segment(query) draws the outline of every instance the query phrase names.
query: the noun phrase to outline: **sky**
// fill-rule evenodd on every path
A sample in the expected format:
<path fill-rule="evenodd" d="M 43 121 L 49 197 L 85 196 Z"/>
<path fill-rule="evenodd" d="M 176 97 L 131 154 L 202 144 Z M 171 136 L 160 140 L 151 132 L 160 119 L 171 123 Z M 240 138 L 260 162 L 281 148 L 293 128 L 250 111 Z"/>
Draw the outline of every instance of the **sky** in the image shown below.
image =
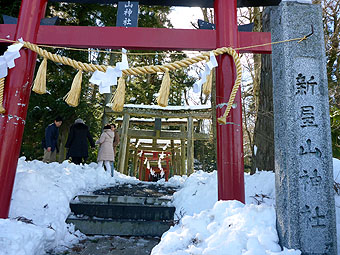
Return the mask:
<path fill-rule="evenodd" d="M 235 201 L 217 201 L 217 171 L 209 173 L 200 170 L 189 176 L 174 176 L 167 182 L 160 180 L 157 184 L 179 187 L 178 191 L 174 194 L 172 203 L 176 208 L 176 213 L 179 224 L 173 226 L 163 234 L 160 243 L 153 248 L 151 255 L 299 255 L 301 251 L 285 249 L 281 251 L 276 230 L 274 173 L 265 171 L 251 175 L 245 174 L 245 204 Z M 17 170 L 10 211 L 8 219 L 0 219 L 0 255 L 41 255 L 50 250 L 61 252 L 82 240 L 86 237 L 71 225 L 64 223 L 70 212 L 69 201 L 76 195 L 89 193 L 93 190 L 125 183 L 136 183 L 141 182 L 133 177 L 129 177 L 116 172 L 114 178 L 95 162 L 81 166 L 68 162 L 47 164 L 37 160 L 27 162 L 23 156 L 18 162 Z M 334 177 L 340 183 L 340 161 L 334 158 Z M 340 196 L 336 195 L 335 199 L 337 212 L 337 228 L 340 229 Z M 338 250 L 340 255 L 340 243 L 338 243 Z M 339 230 L 337 239 L 340 240 Z"/>
<path fill-rule="evenodd" d="M 185 29 L 193 29 L 193 27 L 190 22 L 195 22 L 197 25 L 197 20 L 199 19 L 203 19 L 203 15 L 199 7 L 174 7 L 172 12 L 170 13 L 169 17 L 174 27 L 180 29 L 180 28 Z"/>

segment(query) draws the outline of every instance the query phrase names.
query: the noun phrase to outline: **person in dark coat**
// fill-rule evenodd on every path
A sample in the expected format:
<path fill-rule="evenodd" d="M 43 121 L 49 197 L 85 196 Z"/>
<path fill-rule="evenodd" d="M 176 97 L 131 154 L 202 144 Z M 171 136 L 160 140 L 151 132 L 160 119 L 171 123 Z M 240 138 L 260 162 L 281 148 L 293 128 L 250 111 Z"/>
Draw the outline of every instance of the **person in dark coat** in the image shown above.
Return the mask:
<path fill-rule="evenodd" d="M 74 124 L 70 127 L 70 130 L 68 138 L 65 147 L 68 148 L 67 157 L 67 158 L 71 157 L 73 163 L 78 164 L 85 162 L 88 157 L 88 141 L 93 149 L 95 146 L 95 144 L 93 139 L 89 131 L 89 129 L 82 119 L 77 119 Z"/>
<path fill-rule="evenodd" d="M 47 163 L 56 161 L 57 145 L 59 133 L 59 128 L 62 124 L 62 117 L 59 116 L 55 118 L 54 123 L 50 124 L 45 130 L 45 135 L 42 141 L 42 146 L 44 150 L 43 162 Z"/>

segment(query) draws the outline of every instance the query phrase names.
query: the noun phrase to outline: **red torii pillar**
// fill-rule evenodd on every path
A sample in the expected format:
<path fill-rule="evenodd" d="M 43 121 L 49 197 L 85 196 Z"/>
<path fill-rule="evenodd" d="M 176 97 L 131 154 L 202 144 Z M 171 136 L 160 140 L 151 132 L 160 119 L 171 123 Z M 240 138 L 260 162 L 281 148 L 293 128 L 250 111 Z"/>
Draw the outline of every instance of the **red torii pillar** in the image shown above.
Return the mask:
<path fill-rule="evenodd" d="M 218 179 L 218 200 L 238 200 L 244 203 L 245 199 L 244 190 L 244 168 L 243 145 L 242 122 L 242 116 L 241 95 L 240 88 L 234 102 L 236 108 L 232 108 L 227 119 L 227 125 L 222 125 L 217 122 L 217 157 Z M 214 2 L 216 33 L 216 48 L 225 47 L 237 48 L 239 46 L 238 39 L 237 14 L 237 0 L 215 0 Z M 231 91 L 236 79 L 236 69 L 232 57 L 226 54 L 218 57 L 218 65 L 216 73 L 216 117 L 218 118 L 223 115 L 226 106 L 218 107 L 228 102 Z"/>
<path fill-rule="evenodd" d="M 15 67 L 9 70 L 5 85 L 4 96 L 4 107 L 7 113 L 0 115 L 0 207 L 0 218 L 7 218 L 8 216 L 11 198 L 16 171 L 17 163 L 20 152 L 21 145 L 25 122 L 28 106 L 33 76 L 36 60 L 36 53 L 26 49 L 20 51 L 21 57 L 15 60 Z M 46 8 L 47 0 L 23 0 L 21 6 L 15 36 L 15 40 L 22 38 L 27 41 L 36 42 L 38 32 L 40 24 L 40 20 L 44 17 Z"/>
<path fill-rule="evenodd" d="M 270 33 L 238 32 L 237 27 L 236 0 L 215 0 L 214 4 L 215 10 L 216 31 L 212 30 L 204 30 L 137 28 L 100 27 L 46 26 L 39 27 L 40 20 L 44 14 L 47 0 L 22 0 L 18 23 L 14 39 L 21 37 L 25 40 L 42 44 L 73 47 L 116 48 L 146 49 L 203 50 L 209 50 L 224 46 L 240 47 L 270 42 Z M 5 114 L 0 114 L 0 218 L 7 218 L 21 143 L 27 110 L 36 58 L 36 54 L 26 49 L 21 50 L 22 57 L 16 60 L 16 67 L 10 70 L 6 80 L 4 98 Z M 235 102 L 238 106 L 232 110 L 227 120 L 227 125 L 217 125 L 218 198 L 221 200 L 234 199 L 244 202 L 242 119 L 240 94 L 238 94 Z M 236 77 L 235 68 L 231 57 L 225 55 L 218 58 L 219 64 L 217 71 L 216 91 L 217 105 L 227 102 Z M 14 25 L 0 25 L 0 38 L 14 34 Z M 258 47 L 241 52 L 270 53 L 270 47 Z M 224 114 L 222 110 L 217 107 L 217 118 Z M 239 43 L 237 37 L 241 38 Z M 89 34 L 93 35 L 90 39 Z"/>

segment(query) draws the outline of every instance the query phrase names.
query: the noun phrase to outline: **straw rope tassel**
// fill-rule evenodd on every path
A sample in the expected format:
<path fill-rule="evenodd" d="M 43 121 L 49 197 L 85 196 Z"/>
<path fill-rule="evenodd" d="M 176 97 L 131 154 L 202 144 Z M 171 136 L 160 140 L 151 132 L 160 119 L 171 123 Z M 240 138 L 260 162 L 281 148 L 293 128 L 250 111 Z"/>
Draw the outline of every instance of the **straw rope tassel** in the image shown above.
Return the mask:
<path fill-rule="evenodd" d="M 3 100 L 4 92 L 5 78 L 1 78 L 0 81 L 0 113 L 5 113 L 5 108 L 3 106 Z"/>
<path fill-rule="evenodd" d="M 81 92 L 82 73 L 82 72 L 80 69 L 73 80 L 70 91 L 64 96 L 64 99 L 67 104 L 74 107 L 78 106 Z"/>
<path fill-rule="evenodd" d="M 112 106 L 112 110 L 121 112 L 123 110 L 125 99 L 125 90 L 126 86 L 125 81 L 125 77 L 123 76 L 119 78 L 117 88 L 115 93 L 111 100 Z"/>
<path fill-rule="evenodd" d="M 161 87 L 159 91 L 159 95 L 157 99 L 157 102 L 159 106 L 166 107 L 168 104 L 168 99 L 170 91 L 170 78 L 168 70 L 167 70 L 164 75 L 163 78 L 161 85 Z"/>
<path fill-rule="evenodd" d="M 231 93 L 230 96 L 227 106 L 227 107 L 222 117 L 218 118 L 217 122 L 218 121 L 221 124 L 226 124 L 226 119 L 231 109 L 233 103 L 236 96 L 236 94 L 241 83 L 242 73 L 242 68 L 241 64 L 240 59 L 237 53 L 234 49 L 230 48 L 228 48 L 227 53 L 232 56 L 236 67 L 237 77 Z"/>
<path fill-rule="evenodd" d="M 45 94 L 46 92 L 46 80 L 47 62 L 47 58 L 44 58 L 41 64 L 40 65 L 34 81 L 34 84 L 32 90 L 37 93 L 40 94 Z"/>
<path fill-rule="evenodd" d="M 208 74 L 206 82 L 203 85 L 202 91 L 206 96 L 210 95 L 212 87 L 212 82 L 213 70 L 211 70 L 209 76 Z"/>

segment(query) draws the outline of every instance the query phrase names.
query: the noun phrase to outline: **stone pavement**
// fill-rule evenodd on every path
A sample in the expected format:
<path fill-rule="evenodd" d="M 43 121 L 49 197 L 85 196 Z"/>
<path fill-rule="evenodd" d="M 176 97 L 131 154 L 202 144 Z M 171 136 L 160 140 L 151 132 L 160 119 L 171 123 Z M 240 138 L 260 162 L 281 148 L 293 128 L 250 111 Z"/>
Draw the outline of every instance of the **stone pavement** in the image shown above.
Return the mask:
<path fill-rule="evenodd" d="M 149 255 L 154 246 L 158 244 L 161 238 L 149 237 L 130 237 L 108 236 L 95 236 L 93 237 L 89 237 L 73 247 L 63 253 L 51 254 L 52 255 L 116 255 Z"/>

